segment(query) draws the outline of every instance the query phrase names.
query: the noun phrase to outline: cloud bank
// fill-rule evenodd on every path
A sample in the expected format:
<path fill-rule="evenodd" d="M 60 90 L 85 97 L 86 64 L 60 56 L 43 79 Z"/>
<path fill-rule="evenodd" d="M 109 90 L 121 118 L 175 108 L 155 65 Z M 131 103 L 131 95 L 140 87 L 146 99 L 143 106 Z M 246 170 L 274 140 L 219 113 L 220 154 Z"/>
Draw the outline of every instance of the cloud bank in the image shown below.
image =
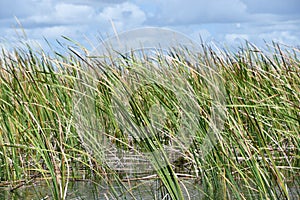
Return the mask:
<path fill-rule="evenodd" d="M 122 0 L 101 0 L 103 1 L 91 0 L 82 1 L 76 0 L 68 0 L 64 1 L 54 0 L 29 0 L 25 1 L 11 0 L 1 0 L 0 5 L 0 43 L 5 44 L 13 44 L 18 38 L 15 32 L 20 29 L 17 20 L 21 23 L 23 29 L 27 35 L 27 39 L 43 43 L 43 37 L 47 38 L 50 42 L 61 38 L 62 35 L 67 36 L 84 44 L 87 44 L 87 38 L 93 43 L 97 42 L 95 38 L 100 35 L 102 37 L 113 34 L 114 28 L 119 32 L 141 27 L 154 26 L 171 28 L 181 32 L 198 41 L 200 36 L 204 41 L 209 42 L 213 41 L 230 45 L 237 45 L 244 40 L 248 40 L 255 43 L 262 44 L 264 40 L 270 41 L 273 40 L 287 44 L 300 45 L 300 1 L 296 0 L 275 0 L 271 1 L 263 0 L 212 0 L 208 1 L 202 0 L 188 0 L 184 1 L 176 0 L 155 0 L 151 1 L 141 0 L 126 1 Z"/>

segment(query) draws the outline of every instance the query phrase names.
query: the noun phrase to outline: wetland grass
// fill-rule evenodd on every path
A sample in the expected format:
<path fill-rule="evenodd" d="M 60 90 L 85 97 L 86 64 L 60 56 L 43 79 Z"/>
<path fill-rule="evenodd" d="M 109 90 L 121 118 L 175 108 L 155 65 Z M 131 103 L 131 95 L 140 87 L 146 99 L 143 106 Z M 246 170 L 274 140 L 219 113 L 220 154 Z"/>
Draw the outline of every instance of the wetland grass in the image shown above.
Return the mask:
<path fill-rule="evenodd" d="M 92 59 L 71 49 L 64 55 L 48 56 L 43 52 L 37 52 L 29 47 L 15 50 L 9 53 L 3 49 L 0 58 L 0 193 L 12 195 L 30 185 L 47 184 L 47 191 L 37 192 L 33 198 L 70 199 L 72 195 L 69 189 L 75 181 L 85 181 L 95 185 L 94 199 L 263 199 L 300 199 L 300 131 L 300 72 L 299 49 L 281 46 L 274 43 L 266 53 L 249 43 L 237 52 L 214 50 L 204 45 L 198 54 L 188 53 L 189 59 L 177 55 L 167 59 L 157 57 L 154 64 L 150 59 L 122 58 L 111 64 Z M 169 78 L 183 75 L 186 88 L 192 90 L 195 96 L 193 100 L 200 117 L 195 120 L 186 122 L 196 124 L 197 130 L 189 132 L 191 140 L 188 146 L 181 141 L 178 123 L 182 116 L 190 117 L 188 109 L 182 108 L 178 102 L 190 100 L 188 94 L 182 99 L 177 100 L 167 87 L 155 83 L 155 77 Z M 202 144 L 210 129 L 211 108 L 214 102 L 208 85 L 215 80 L 208 80 L 203 69 L 214 69 L 220 85 L 224 88 L 223 128 L 215 133 L 216 142 L 204 156 Z M 124 120 L 131 129 L 121 125 L 114 113 L 112 102 L 117 86 L 132 95 L 130 81 L 142 79 L 145 74 L 154 80 L 149 88 L 143 87 L 126 105 L 120 95 L 114 99 Z M 165 116 L 154 123 L 148 110 L 157 103 L 163 108 Z M 79 113 L 83 116 L 91 115 L 94 120 L 83 122 L 78 126 L 78 119 L 86 120 L 74 112 L 79 104 L 83 105 Z M 133 162 L 145 160 L 148 171 Z M 138 134 L 131 132 L 137 127 L 145 127 Z M 180 155 L 174 160 L 171 155 L 176 150 Z M 192 60 L 198 65 L 190 65 Z M 122 157 L 124 163 L 118 163 Z M 167 149 L 168 145 L 174 149 Z M 159 132 L 155 131 L 158 126 Z"/>

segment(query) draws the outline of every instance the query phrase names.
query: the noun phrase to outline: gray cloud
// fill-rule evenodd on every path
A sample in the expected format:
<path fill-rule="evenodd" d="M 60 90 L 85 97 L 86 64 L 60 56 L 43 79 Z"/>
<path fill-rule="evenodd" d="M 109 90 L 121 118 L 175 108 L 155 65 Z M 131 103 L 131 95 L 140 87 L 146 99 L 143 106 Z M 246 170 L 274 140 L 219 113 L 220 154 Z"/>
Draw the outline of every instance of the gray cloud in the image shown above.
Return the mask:
<path fill-rule="evenodd" d="M 250 0 L 252 1 L 246 0 L 242 0 L 247 6 L 247 10 L 251 13 L 265 13 L 282 15 L 286 15 L 295 16 L 295 15 L 299 16 L 300 14 L 299 10 L 300 8 L 300 1 L 298 0 L 271 0 L 273 1 L 265 0 Z"/>
<path fill-rule="evenodd" d="M 58 39 L 62 35 L 68 36 L 81 42 L 85 40 L 84 37 L 93 37 L 101 33 L 106 36 L 113 33 L 112 22 L 118 31 L 122 31 L 143 26 L 157 26 L 166 27 L 180 31 L 194 38 L 199 39 L 199 34 L 207 41 L 216 41 L 225 42 L 235 45 L 244 39 L 260 43 L 265 39 L 272 39 L 293 44 L 300 44 L 300 12 L 298 11 L 300 7 L 300 1 L 296 0 L 275 0 L 271 1 L 263 0 L 188 0 L 184 1 L 178 0 L 136 0 L 132 1 L 120 0 L 87 0 L 83 1 L 77 0 L 66 0 L 62 1 L 56 0 L 0 0 L 0 41 L 8 40 L 13 37 L 15 30 L 18 26 L 14 17 L 15 16 L 19 19 L 29 38 L 33 40 L 41 41 L 43 36 L 50 40 Z"/>
<path fill-rule="evenodd" d="M 63 3 L 57 3 L 51 7 L 51 12 L 44 14 L 37 13 L 19 19 L 22 24 L 22 26 L 30 38 L 39 42 L 44 43 L 43 37 L 50 41 L 53 41 L 57 39 L 61 39 L 61 35 L 66 36 L 78 41 L 85 45 L 89 45 L 89 43 L 86 39 L 86 37 L 95 42 L 94 38 L 101 33 L 105 36 L 109 34 L 113 33 L 112 22 L 118 31 L 122 31 L 141 26 L 146 19 L 146 16 L 143 10 L 135 4 L 126 2 L 118 4 L 114 4 L 110 3 L 105 6 L 102 4 L 97 7 L 89 4 L 82 4 L 78 3 L 72 4 L 65 2 Z M 0 26 L 2 23 L 5 28 L 0 28 L 2 39 L 2 41 L 9 39 L 9 37 L 14 40 L 17 40 L 11 37 L 15 32 L 14 28 L 7 27 L 8 21 L 6 20 L 0 20 Z M 13 18 L 10 23 L 16 24 Z M 18 29 L 17 25 L 14 26 Z M 22 33 L 22 30 L 18 31 Z M 15 42 L 11 43 L 15 45 Z"/>
<path fill-rule="evenodd" d="M 1 0 L 0 3 L 0 19 L 2 19 L 11 18 L 15 16 L 19 18 L 24 18 L 33 15 L 42 15 L 46 13 L 51 13 L 52 9 L 53 4 L 54 6 L 54 1 L 48 0 L 22 0 L 24 1 L 16 0 Z"/>
<path fill-rule="evenodd" d="M 194 0 L 188 0 L 184 1 L 178 0 L 167 0 L 163 1 L 155 0 L 157 7 L 154 16 L 150 17 L 149 22 L 153 24 L 172 25 L 190 24 L 211 23 L 227 23 L 232 22 L 243 21 L 247 18 L 246 11 L 246 5 L 238 0 L 209 0 L 211 1 L 201 0 L 198 1 Z"/>

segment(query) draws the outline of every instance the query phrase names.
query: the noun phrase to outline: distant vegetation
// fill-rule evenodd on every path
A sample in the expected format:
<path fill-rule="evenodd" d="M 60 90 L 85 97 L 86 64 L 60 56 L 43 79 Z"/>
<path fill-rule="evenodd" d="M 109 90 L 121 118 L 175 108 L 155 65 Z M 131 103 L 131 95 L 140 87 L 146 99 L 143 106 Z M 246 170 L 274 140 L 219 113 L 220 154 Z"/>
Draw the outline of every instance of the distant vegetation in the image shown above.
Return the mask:
<path fill-rule="evenodd" d="M 15 194 L 30 185 L 47 184 L 47 190 L 35 192 L 33 198 L 68 199 L 81 198 L 69 192 L 69 186 L 76 181 L 88 181 L 97 188 L 104 188 L 100 192 L 95 188 L 95 198 L 104 199 L 144 199 L 147 195 L 155 199 L 300 199 L 300 72 L 299 49 L 274 44 L 263 51 L 248 43 L 237 52 L 222 50 L 214 50 L 204 44 L 200 53 L 185 52 L 187 57 L 174 50 L 168 58 L 158 56 L 151 59 L 132 56 L 118 58 L 109 62 L 89 57 L 80 49 L 69 49 L 65 55 L 47 56 L 45 52 L 39 52 L 29 47 L 8 52 L 3 49 L 0 58 L 0 195 L 17 198 Z M 148 87 L 137 88 L 136 92 L 123 107 L 121 96 L 115 101 L 121 108 L 120 112 L 131 127 L 148 127 L 139 134 L 135 134 L 125 127 L 121 127 L 113 107 L 115 88 L 129 88 L 130 84 L 128 77 L 134 74 L 138 78 L 142 68 L 144 74 L 150 74 L 168 78 L 178 75 L 185 78 L 186 88 L 193 88 L 199 116 L 196 121 L 187 122 L 196 124 L 197 129 L 189 134 L 192 139 L 188 146 L 180 138 L 180 121 L 184 114 L 190 114 L 181 106 L 180 101 L 168 88 L 154 82 Z M 222 128 L 215 133 L 216 141 L 211 150 L 204 155 L 202 146 L 204 139 L 211 130 L 210 122 L 214 100 L 210 93 L 209 82 L 215 80 L 207 80 L 203 69 L 213 70 L 216 74 L 224 96 L 224 108 L 222 115 Z M 155 125 L 151 120 L 149 108 L 157 102 L 166 111 L 166 116 Z M 149 170 L 140 170 L 134 159 L 144 160 Z M 168 146 L 175 147 L 180 155 L 174 161 L 169 155 L 176 149 L 166 150 Z M 123 159 L 121 164 L 114 160 L 117 153 Z M 161 128 L 159 133 L 153 131 L 153 126 Z M 92 121 L 84 121 L 90 112 Z M 187 95 L 185 101 L 189 101 Z"/>

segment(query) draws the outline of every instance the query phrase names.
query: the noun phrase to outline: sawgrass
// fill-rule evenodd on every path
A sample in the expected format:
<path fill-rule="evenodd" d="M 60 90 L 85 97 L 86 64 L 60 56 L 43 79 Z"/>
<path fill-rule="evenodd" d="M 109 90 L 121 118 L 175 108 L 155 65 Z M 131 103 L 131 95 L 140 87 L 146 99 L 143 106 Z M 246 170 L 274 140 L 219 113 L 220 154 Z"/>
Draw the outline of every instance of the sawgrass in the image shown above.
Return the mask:
<path fill-rule="evenodd" d="M 299 199 L 299 184 L 300 160 L 299 156 L 300 98 L 300 72 L 299 49 L 274 44 L 264 51 L 248 43 L 237 52 L 215 49 L 203 45 L 201 52 L 195 53 L 185 50 L 184 55 L 175 50 L 167 58 L 158 56 L 151 59 L 132 55 L 128 57 L 108 58 L 109 62 L 86 56 L 80 48 L 76 51 L 70 48 L 65 55 L 48 56 L 43 52 L 37 52 L 29 47 L 15 50 L 9 53 L 3 49 L 0 59 L 0 185 L 4 190 L 16 191 L 27 185 L 46 181 L 50 192 L 46 196 L 36 193 L 38 199 L 48 196 L 54 199 L 68 199 L 69 183 L 78 180 L 90 181 L 99 187 L 107 187 L 107 192 L 95 195 L 102 198 L 120 198 L 139 199 L 143 198 L 145 185 L 156 183 L 154 188 L 146 187 L 154 199 Z M 212 129 L 211 122 L 216 98 L 220 101 L 222 110 L 216 110 L 220 119 L 214 122 L 218 130 L 214 132 L 213 145 L 207 149 L 202 148 L 206 137 Z M 165 79 L 172 83 L 179 77 L 185 87 L 179 90 L 183 97 L 179 99 L 173 96 L 171 85 L 162 85 L 157 77 Z M 181 119 L 198 128 L 190 130 L 189 142 L 182 142 Z M 149 108 L 157 104 L 163 108 L 166 115 L 154 123 Z M 113 155 L 121 155 L 120 158 L 131 158 L 117 167 Z M 147 171 L 133 162 L 145 159 L 147 165 L 151 170 Z M 198 118 L 190 118 L 191 109 L 197 108 Z M 215 82 L 221 95 L 214 95 L 212 89 Z M 182 102 L 190 103 L 195 107 L 182 106 Z M 171 155 L 176 149 L 175 161 Z M 195 98 L 189 99 L 192 90 Z M 151 81 L 146 86 L 144 80 Z M 116 111 L 122 116 L 117 118 Z"/>

